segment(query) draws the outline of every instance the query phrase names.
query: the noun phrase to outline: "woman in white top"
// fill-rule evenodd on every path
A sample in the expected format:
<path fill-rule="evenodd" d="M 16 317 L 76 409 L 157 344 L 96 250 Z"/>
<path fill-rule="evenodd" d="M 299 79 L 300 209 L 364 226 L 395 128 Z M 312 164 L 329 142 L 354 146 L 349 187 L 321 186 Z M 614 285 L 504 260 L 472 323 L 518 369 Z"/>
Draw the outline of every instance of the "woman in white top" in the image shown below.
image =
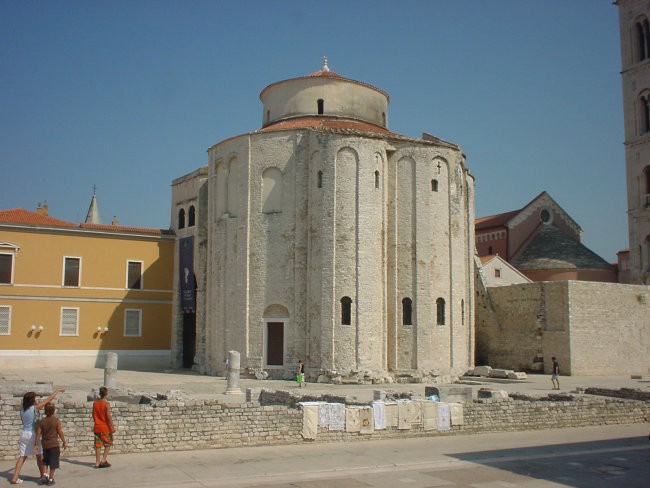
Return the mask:
<path fill-rule="evenodd" d="M 14 475 L 10 484 L 18 484 L 24 482 L 19 477 L 20 471 L 27 457 L 34 453 L 35 428 L 38 421 L 38 411 L 42 409 L 45 405 L 56 397 L 61 392 L 66 391 L 62 388 L 55 391 L 42 402 L 36 403 L 36 392 L 28 392 L 23 396 L 21 413 L 22 427 L 20 435 L 20 452 L 19 457 L 16 463 Z M 42 463 L 42 454 L 35 454 L 41 478 L 46 470 Z"/>

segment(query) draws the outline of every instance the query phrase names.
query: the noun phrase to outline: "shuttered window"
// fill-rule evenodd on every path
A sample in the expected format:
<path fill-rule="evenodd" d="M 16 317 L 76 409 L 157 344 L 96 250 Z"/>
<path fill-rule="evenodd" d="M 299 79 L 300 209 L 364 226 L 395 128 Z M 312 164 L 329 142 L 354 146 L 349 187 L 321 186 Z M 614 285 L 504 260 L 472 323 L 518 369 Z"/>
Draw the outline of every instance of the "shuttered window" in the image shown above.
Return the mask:
<path fill-rule="evenodd" d="M 11 306 L 0 306 L 0 335 L 10 335 L 10 328 Z"/>
<path fill-rule="evenodd" d="M 79 308 L 61 308 L 61 328 L 60 335 L 65 336 L 78 336 L 78 326 Z"/>
<path fill-rule="evenodd" d="M 124 332 L 124 337 L 140 337 L 142 334 L 141 327 L 141 323 L 142 311 L 137 309 L 128 309 L 125 311 Z"/>

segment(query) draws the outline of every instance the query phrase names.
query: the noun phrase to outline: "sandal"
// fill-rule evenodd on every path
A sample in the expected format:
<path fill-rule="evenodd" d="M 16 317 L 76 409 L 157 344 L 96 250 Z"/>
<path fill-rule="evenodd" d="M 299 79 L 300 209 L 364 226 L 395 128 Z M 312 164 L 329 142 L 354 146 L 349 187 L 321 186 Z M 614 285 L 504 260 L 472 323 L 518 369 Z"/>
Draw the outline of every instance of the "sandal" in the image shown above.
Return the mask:
<path fill-rule="evenodd" d="M 99 467 L 102 468 L 106 468 L 111 467 L 111 464 L 107 461 L 103 461 L 105 462 L 100 463 Z"/>
<path fill-rule="evenodd" d="M 19 478 L 14 482 L 14 481 L 9 482 L 12 484 L 19 484 L 23 483 L 24 480 Z"/>

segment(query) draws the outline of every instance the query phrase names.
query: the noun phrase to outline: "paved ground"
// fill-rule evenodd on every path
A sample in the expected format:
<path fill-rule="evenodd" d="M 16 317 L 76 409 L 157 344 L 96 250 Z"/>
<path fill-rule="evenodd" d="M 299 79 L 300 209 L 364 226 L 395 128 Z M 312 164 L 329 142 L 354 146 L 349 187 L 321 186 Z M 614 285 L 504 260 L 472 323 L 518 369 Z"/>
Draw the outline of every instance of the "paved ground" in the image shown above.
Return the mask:
<path fill-rule="evenodd" d="M 650 443 L 647 438 L 650 425 L 638 425 L 409 439 L 319 444 L 305 443 L 298 445 L 173 452 L 121 454 L 112 456 L 113 468 L 97 470 L 92 468 L 93 457 L 64 457 L 56 486 L 76 488 L 96 485 L 106 487 L 158 487 L 359 488 L 411 487 L 416 488 L 445 487 L 454 488 L 561 487 L 595 488 L 615 486 L 619 488 L 647 486 L 650 475 Z M 118 386 L 145 393 L 165 393 L 176 389 L 189 398 L 216 398 L 234 402 L 243 400 L 243 396 L 225 396 L 226 382 L 224 378 L 205 376 L 183 371 L 152 372 L 118 371 Z M 103 369 L 73 370 L 22 369 L 0 371 L 0 388 L 20 390 L 28 385 L 43 382 L 67 388 L 60 400 L 82 401 L 91 390 L 103 383 Z M 363 401 L 371 400 L 375 389 L 424 393 L 425 384 L 361 385 L 331 385 L 310 383 L 300 391 L 293 382 L 241 379 L 241 388 L 262 387 L 314 393 L 327 393 L 351 396 Z M 650 378 L 618 377 L 561 377 L 562 392 L 575 391 L 577 387 L 635 388 L 650 392 Z M 532 375 L 522 381 L 494 380 L 472 380 L 474 390 L 485 387 L 542 396 L 553 392 L 549 375 Z M 24 486 L 36 486 L 36 469 L 32 460 L 23 469 Z M 10 480 L 14 461 L 0 461 L 0 479 Z"/>
<path fill-rule="evenodd" d="M 117 386 L 137 392 L 150 393 L 166 393 L 173 390 L 180 390 L 183 395 L 193 398 L 215 398 L 234 402 L 243 400 L 243 396 L 225 396 L 226 382 L 225 378 L 201 375 L 187 371 L 145 372 L 122 370 L 117 373 Z M 56 387 L 66 387 L 66 393 L 60 397 L 63 401 L 70 400 L 83 401 L 91 390 L 103 385 L 103 370 L 98 368 L 84 370 L 27 369 L 13 370 L 4 370 L 0 372 L 0 388 L 22 388 L 22 385 L 40 382 L 52 383 Z M 372 401 L 373 391 L 379 389 L 424 394 L 425 384 L 345 385 L 338 385 L 307 383 L 305 388 L 299 389 L 295 383 L 290 381 L 241 379 L 242 392 L 247 388 L 266 388 L 280 390 L 293 390 L 305 393 L 327 393 L 355 397 L 361 401 Z M 491 388 L 540 396 L 553 393 L 550 375 L 529 375 L 527 380 L 472 379 L 472 389 Z M 595 377 L 560 377 L 561 392 L 575 391 L 577 387 L 635 388 L 650 392 L 650 376 L 646 375 L 640 379 L 633 379 L 629 376 Z"/>
<path fill-rule="evenodd" d="M 540 488 L 553 487 L 608 488 L 645 487 L 650 479 L 650 443 L 648 439 L 649 424 L 610 426 L 570 429 L 409 439 L 318 444 L 307 443 L 299 445 L 153 453 L 120 454 L 110 457 L 113 467 L 105 469 L 92 469 L 92 457 L 64 457 L 57 478 L 57 486 L 70 488 L 103 487 L 169 487 L 192 488 L 206 487 L 309 488 L 429 488 L 436 487 L 459 488 Z M 23 469 L 24 487 L 37 486 L 35 463 L 31 459 Z M 0 461 L 0 480 L 9 480 L 13 469 L 13 461 Z"/>

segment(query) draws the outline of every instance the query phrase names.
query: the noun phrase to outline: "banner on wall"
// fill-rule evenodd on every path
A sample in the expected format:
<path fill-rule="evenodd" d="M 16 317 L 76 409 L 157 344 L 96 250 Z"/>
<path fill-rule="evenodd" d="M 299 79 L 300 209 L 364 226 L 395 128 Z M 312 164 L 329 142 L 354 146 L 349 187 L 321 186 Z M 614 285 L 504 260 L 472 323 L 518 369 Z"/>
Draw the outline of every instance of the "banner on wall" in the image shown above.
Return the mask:
<path fill-rule="evenodd" d="M 180 295 L 181 309 L 187 313 L 194 313 L 196 310 L 196 305 L 195 280 L 193 264 L 193 254 L 194 248 L 193 241 L 193 237 L 187 237 L 179 240 L 179 263 Z"/>

